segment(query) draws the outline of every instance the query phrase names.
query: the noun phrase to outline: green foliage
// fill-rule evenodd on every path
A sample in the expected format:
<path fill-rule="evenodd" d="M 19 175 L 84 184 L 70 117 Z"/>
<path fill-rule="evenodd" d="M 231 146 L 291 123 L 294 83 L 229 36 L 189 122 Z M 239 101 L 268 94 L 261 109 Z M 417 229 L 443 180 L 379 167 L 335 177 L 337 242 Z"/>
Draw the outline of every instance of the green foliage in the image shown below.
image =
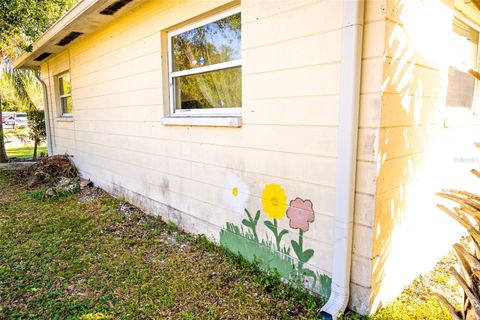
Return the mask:
<path fill-rule="evenodd" d="M 80 185 L 78 179 L 75 179 L 71 184 L 66 187 L 56 188 L 53 189 L 54 194 L 51 198 L 56 199 L 64 197 L 68 197 L 77 193 L 80 191 Z"/>
<path fill-rule="evenodd" d="M 6 111 L 26 111 L 41 103 L 41 97 L 40 90 L 33 76 L 33 71 L 25 70 L 14 71 L 10 67 L 11 61 L 23 51 L 31 51 L 33 41 L 63 14 L 75 4 L 79 0 L 2 0 L 0 3 L 0 66 L 2 70 L 0 72 L 0 116 L 1 118 L 2 109 Z M 5 149 L 3 136 L 0 137 L 0 162 L 5 161 Z M 2 131 L 2 126 L 0 123 L 0 135 Z"/>
<path fill-rule="evenodd" d="M 31 43 L 64 13 L 75 4 L 78 0 L 2 0 L 0 3 L 0 56 L 4 59 L 7 57 L 11 58 L 19 54 L 20 50 L 31 51 Z"/>
<path fill-rule="evenodd" d="M 178 231 L 178 226 L 174 223 L 171 221 L 170 220 L 167 224 L 167 227 L 170 232 L 174 232 Z"/>
<path fill-rule="evenodd" d="M 338 317 L 338 320 L 369 320 L 370 318 L 366 316 L 362 316 L 354 312 L 348 311 L 347 313 L 343 314 Z"/>
<path fill-rule="evenodd" d="M 289 304 L 293 301 L 300 304 L 310 310 L 311 315 L 316 319 L 316 314 L 323 302 L 322 300 L 312 294 L 302 287 L 296 287 L 282 282 L 282 276 L 277 269 L 266 266 L 260 261 L 255 258 L 249 260 L 243 256 L 236 254 L 229 249 L 223 246 L 218 246 L 211 242 L 203 235 L 198 235 L 195 241 L 201 248 L 210 252 L 219 252 L 231 263 L 240 267 L 244 273 L 244 276 L 253 281 L 262 287 L 262 289 L 276 295 Z"/>
<path fill-rule="evenodd" d="M 27 193 L 28 196 L 34 199 L 41 201 L 43 201 L 47 199 L 46 194 L 47 189 L 44 187 L 42 187 L 34 191 L 28 192 Z"/>
<path fill-rule="evenodd" d="M 40 88 L 35 78 L 34 71 L 30 70 L 17 70 L 5 68 L 2 71 L 0 79 L 0 94 L 5 105 L 10 107 L 4 110 L 27 112 L 32 109 L 41 104 L 42 98 Z"/>
<path fill-rule="evenodd" d="M 27 195 L 32 198 L 40 201 L 53 200 L 61 198 L 68 197 L 77 193 L 80 191 L 80 187 L 78 179 L 74 179 L 69 185 L 64 187 L 48 188 L 42 187 L 35 191 L 27 192 Z"/>
<path fill-rule="evenodd" d="M 276 275 L 262 272 L 257 266 L 212 243 L 204 236 L 185 236 L 183 243 L 167 242 L 176 232 L 159 218 L 143 215 L 141 219 L 121 213 L 121 202 L 107 195 L 100 195 L 86 202 L 80 194 L 48 201 L 39 201 L 27 195 L 25 187 L 8 182 L 10 175 L 0 170 L 0 192 L 2 199 L 0 206 L 0 278 L 2 297 L 0 301 L 0 319 L 23 319 L 30 318 L 53 319 L 173 319 L 192 318 L 205 319 L 229 316 L 239 319 L 316 319 L 322 301 L 305 292 L 282 283 Z"/>
<path fill-rule="evenodd" d="M 80 318 L 80 320 L 103 320 L 112 319 L 112 316 L 99 312 L 93 312 L 95 313 L 90 313 L 82 315 Z"/>
<path fill-rule="evenodd" d="M 29 137 L 34 143 L 34 147 L 33 158 L 36 159 L 37 153 L 37 144 L 46 138 L 46 132 L 45 123 L 43 110 L 39 110 L 36 106 L 41 100 L 41 96 L 40 89 L 34 78 L 33 71 L 27 70 L 9 70 L 2 72 L 0 80 L 0 101 L 5 101 L 5 105 L 15 105 L 16 110 L 26 111 L 29 125 Z M 0 139 L 0 143 L 3 144 L 3 139 Z M 13 99 L 13 102 L 8 101 Z"/>
<path fill-rule="evenodd" d="M 46 135 L 44 112 L 43 110 L 36 109 L 32 109 L 27 113 L 28 119 L 28 126 L 30 133 L 30 138 L 33 140 L 37 140 L 39 141 L 44 139 Z"/>
<path fill-rule="evenodd" d="M 33 146 L 31 145 L 20 147 L 7 149 L 7 154 L 9 157 L 24 158 L 32 158 L 33 154 Z M 40 146 L 37 151 L 41 154 L 47 154 L 47 147 L 45 146 Z"/>
<path fill-rule="evenodd" d="M 194 29 L 172 37 L 173 57 L 174 70 L 184 70 L 234 60 L 240 58 L 239 46 L 241 34 L 240 25 L 240 14 L 235 14 L 205 26 Z M 241 67 L 236 67 L 223 70 L 206 72 L 201 74 L 178 77 L 174 87 L 181 92 L 177 107 L 190 109 L 199 108 L 226 107 L 236 107 L 241 106 Z M 199 61 L 203 58 L 206 63 L 193 63 L 193 61 Z M 216 43 L 210 39 L 216 39 Z"/>
<path fill-rule="evenodd" d="M 440 320 L 451 320 L 451 317 L 448 312 L 433 295 L 421 298 L 411 296 L 409 300 L 404 300 L 403 298 L 397 299 L 389 304 L 383 309 L 371 317 L 372 320 L 393 320 L 416 319 L 422 319 L 427 320 L 431 319 Z"/>
<path fill-rule="evenodd" d="M 0 163 L 4 163 L 8 161 L 4 141 L 4 137 L 3 124 L 1 120 L 2 116 L 2 104 L 1 102 L 2 100 L 0 95 Z"/>

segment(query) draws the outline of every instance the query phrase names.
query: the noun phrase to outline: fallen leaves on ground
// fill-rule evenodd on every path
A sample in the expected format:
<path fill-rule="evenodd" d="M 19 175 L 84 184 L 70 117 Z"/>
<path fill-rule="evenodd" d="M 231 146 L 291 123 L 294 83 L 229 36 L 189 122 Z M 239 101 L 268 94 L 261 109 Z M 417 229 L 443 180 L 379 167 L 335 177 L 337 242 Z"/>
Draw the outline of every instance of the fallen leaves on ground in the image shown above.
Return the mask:
<path fill-rule="evenodd" d="M 317 317 L 321 301 L 302 291 L 296 290 L 261 272 L 255 267 L 213 245 L 201 237 L 194 237 L 155 217 L 146 214 L 129 204 L 115 199 L 98 189 L 89 187 L 78 193 L 63 198 L 38 200 L 26 195 L 32 189 L 24 184 L 12 183 L 12 173 L 0 172 L 0 318 L 99 319 L 304 319 Z M 64 158 L 58 158 L 59 164 L 62 168 L 66 163 Z M 41 172 L 50 172 L 49 165 L 42 167 Z M 29 172 L 38 172 L 38 166 L 31 168 Z M 64 167 L 67 174 L 75 174 Z"/>

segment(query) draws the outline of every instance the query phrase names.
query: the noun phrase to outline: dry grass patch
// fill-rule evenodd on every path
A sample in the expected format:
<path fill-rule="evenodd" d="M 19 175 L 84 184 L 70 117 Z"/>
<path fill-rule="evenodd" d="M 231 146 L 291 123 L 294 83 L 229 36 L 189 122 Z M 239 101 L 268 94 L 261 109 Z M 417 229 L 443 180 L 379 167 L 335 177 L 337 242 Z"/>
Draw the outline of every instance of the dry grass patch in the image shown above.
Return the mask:
<path fill-rule="evenodd" d="M 60 198 L 40 200 L 28 195 L 32 190 L 13 182 L 10 174 L 0 171 L 0 318 L 97 319 L 151 319 L 267 319 L 316 318 L 322 301 L 306 293 L 281 283 L 277 277 L 260 272 L 256 267 L 214 245 L 202 237 L 195 237 L 165 223 L 159 218 L 149 216 L 126 203 L 115 199 L 97 189 L 88 188 L 79 193 Z"/>

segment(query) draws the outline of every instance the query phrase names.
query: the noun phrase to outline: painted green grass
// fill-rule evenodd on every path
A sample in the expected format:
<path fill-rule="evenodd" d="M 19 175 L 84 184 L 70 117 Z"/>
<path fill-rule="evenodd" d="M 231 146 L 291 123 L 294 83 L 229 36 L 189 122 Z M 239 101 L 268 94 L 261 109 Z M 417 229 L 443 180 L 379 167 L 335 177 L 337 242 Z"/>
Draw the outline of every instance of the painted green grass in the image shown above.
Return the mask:
<path fill-rule="evenodd" d="M 231 223 L 227 223 L 225 230 L 221 230 L 220 235 L 220 244 L 234 253 L 241 255 L 250 261 L 256 261 L 263 266 L 267 266 L 278 271 L 280 276 L 288 280 L 294 272 L 292 259 L 286 254 L 272 249 L 272 244 L 262 241 L 262 243 L 258 243 L 251 237 L 238 227 Z"/>
<path fill-rule="evenodd" d="M 27 145 L 25 146 L 14 148 L 8 148 L 6 149 L 8 158 L 9 157 L 13 157 L 25 159 L 23 158 L 31 158 L 33 155 L 33 145 Z M 47 154 L 47 146 L 39 146 L 37 152 L 37 156 L 40 156 L 41 153 Z"/>
<path fill-rule="evenodd" d="M 91 198 L 84 192 L 52 200 L 41 200 L 29 195 L 30 190 L 13 183 L 10 174 L 0 171 L 0 319 L 36 318 L 47 319 L 215 319 L 219 318 L 256 319 L 312 319 L 317 317 L 321 301 L 305 292 L 283 284 L 277 277 L 260 272 L 258 267 L 232 254 L 201 237 L 195 237 L 178 230 L 172 225 L 137 211 L 129 212 L 122 209 L 126 204 L 105 194 Z"/>
<path fill-rule="evenodd" d="M 225 228 L 220 231 L 220 244 L 233 253 L 239 254 L 251 262 L 256 261 L 263 270 L 276 270 L 283 279 L 288 279 L 295 281 L 296 272 L 294 267 L 294 263 L 290 256 L 290 249 L 282 248 L 282 252 L 275 250 L 271 241 L 262 240 L 260 243 L 255 240 L 254 236 L 250 231 L 246 231 L 231 223 L 227 223 Z M 314 281 L 312 290 L 318 293 L 325 301 L 329 298 L 331 291 L 331 278 L 326 275 L 317 273 Z"/>

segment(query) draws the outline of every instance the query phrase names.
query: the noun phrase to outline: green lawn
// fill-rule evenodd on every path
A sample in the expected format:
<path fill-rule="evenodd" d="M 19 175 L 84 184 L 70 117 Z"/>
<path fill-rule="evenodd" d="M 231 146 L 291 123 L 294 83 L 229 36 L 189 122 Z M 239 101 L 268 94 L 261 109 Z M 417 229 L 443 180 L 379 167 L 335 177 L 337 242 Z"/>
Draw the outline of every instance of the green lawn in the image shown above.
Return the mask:
<path fill-rule="evenodd" d="M 227 252 L 201 237 L 196 237 L 177 230 L 174 225 L 164 223 L 161 219 L 148 216 L 126 204 L 103 193 L 97 196 L 84 192 L 55 200 L 37 200 L 32 191 L 12 182 L 11 174 L 0 170 L 0 319 L 24 318 L 65 319 L 213 319 L 221 318 L 248 319 L 307 319 L 316 318 L 323 301 L 308 294 L 281 283 L 278 278 L 261 272 L 253 265 Z M 446 269 L 456 261 L 452 254 L 442 260 L 434 271 L 419 278 L 394 301 L 372 317 L 361 317 L 352 313 L 342 319 L 400 320 L 409 319 L 451 319 L 429 289 L 431 285 L 443 291 L 453 293 L 456 287 Z"/>
<path fill-rule="evenodd" d="M 161 219 L 147 216 L 123 202 L 104 194 L 94 196 L 86 191 L 55 200 L 39 200 L 23 185 L 14 183 L 11 174 L 0 170 L 0 319 L 38 318 L 43 319 L 216 319 L 221 318 L 250 319 L 307 319 L 316 318 L 322 302 L 308 294 L 281 283 L 278 278 L 261 272 L 254 266 L 214 245 L 203 237 L 195 237 L 177 230 L 174 225 L 164 223 Z"/>
<path fill-rule="evenodd" d="M 28 128 L 23 127 L 19 128 L 11 129 L 13 128 L 6 128 L 4 127 L 3 129 L 6 136 L 13 135 L 21 136 L 23 137 L 27 137 L 29 132 Z"/>
<path fill-rule="evenodd" d="M 33 155 L 33 145 L 28 145 L 24 146 L 15 148 L 8 148 L 6 149 L 8 157 L 25 158 L 31 158 Z M 47 146 L 39 146 L 37 152 L 37 156 L 40 156 L 41 153 L 47 154 Z"/>

